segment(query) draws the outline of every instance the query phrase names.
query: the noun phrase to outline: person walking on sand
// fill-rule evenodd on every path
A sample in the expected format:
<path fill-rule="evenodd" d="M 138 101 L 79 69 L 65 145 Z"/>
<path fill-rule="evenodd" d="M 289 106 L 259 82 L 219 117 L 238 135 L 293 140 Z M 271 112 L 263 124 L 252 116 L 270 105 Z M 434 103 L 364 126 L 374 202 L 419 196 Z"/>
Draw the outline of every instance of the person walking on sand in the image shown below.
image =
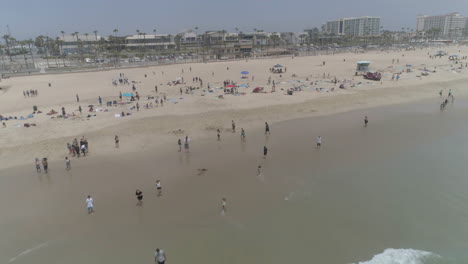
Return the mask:
<path fill-rule="evenodd" d="M 368 122 L 368 118 L 369 117 L 365 116 L 364 121 L 364 127 L 367 127 L 369 120 Z"/>
<path fill-rule="evenodd" d="M 158 196 L 159 198 L 162 194 L 162 186 L 160 180 L 156 180 L 157 197 Z"/>
<path fill-rule="evenodd" d="M 70 170 L 71 168 L 71 163 L 69 159 L 67 158 L 69 157 L 65 157 L 66 170 Z"/>
<path fill-rule="evenodd" d="M 178 139 L 178 144 L 179 148 L 178 152 L 181 152 L 182 148 L 182 144 L 181 139 Z"/>
<path fill-rule="evenodd" d="M 161 249 L 157 248 L 154 256 L 155 260 L 155 264 L 165 264 L 165 262 L 167 258 L 164 251 Z"/>
<path fill-rule="evenodd" d="M 118 135 L 115 135 L 115 139 L 114 137 L 115 143 L 115 147 L 118 148 L 119 148 L 119 139 Z"/>
<path fill-rule="evenodd" d="M 270 128 L 268 123 L 266 121 L 265 124 L 265 135 L 268 134 L 270 134 Z"/>
<path fill-rule="evenodd" d="M 322 144 L 322 140 L 321 136 L 318 136 L 317 139 L 317 149 L 320 149 Z"/>
<path fill-rule="evenodd" d="M 236 126 L 234 120 L 232 120 L 232 132 L 235 133 L 235 130 Z"/>
<path fill-rule="evenodd" d="M 263 150 L 264 158 L 266 158 L 268 153 L 268 149 L 265 145 Z"/>
<path fill-rule="evenodd" d="M 136 196 L 138 201 L 137 205 L 140 206 L 143 204 L 143 195 L 142 190 L 141 192 L 138 188 L 135 193 Z"/>
<path fill-rule="evenodd" d="M 44 173 L 48 174 L 46 173 L 48 173 L 48 163 L 47 158 L 43 158 L 42 162 Z"/>
<path fill-rule="evenodd" d="M 217 129 L 217 140 L 220 141 L 220 136 L 221 132 L 220 129 Z"/>
<path fill-rule="evenodd" d="M 261 175 L 262 167 L 260 164 L 257 168 L 257 176 L 260 176 Z"/>
<path fill-rule="evenodd" d="M 41 168 L 40 163 L 38 158 L 35 158 L 35 165 L 37 173 L 41 173 Z"/>
<path fill-rule="evenodd" d="M 88 194 L 86 201 L 87 208 L 88 214 L 94 214 L 94 202 L 93 198 L 89 195 Z"/>
<path fill-rule="evenodd" d="M 102 105 L 102 100 L 101 96 L 98 96 L 99 105 Z"/>
<path fill-rule="evenodd" d="M 81 115 L 82 113 L 82 107 L 80 105 L 78 109 L 80 113 Z"/>
<path fill-rule="evenodd" d="M 80 95 L 76 94 L 76 101 L 79 102 L 80 98 L 79 100 L 79 96 Z"/>

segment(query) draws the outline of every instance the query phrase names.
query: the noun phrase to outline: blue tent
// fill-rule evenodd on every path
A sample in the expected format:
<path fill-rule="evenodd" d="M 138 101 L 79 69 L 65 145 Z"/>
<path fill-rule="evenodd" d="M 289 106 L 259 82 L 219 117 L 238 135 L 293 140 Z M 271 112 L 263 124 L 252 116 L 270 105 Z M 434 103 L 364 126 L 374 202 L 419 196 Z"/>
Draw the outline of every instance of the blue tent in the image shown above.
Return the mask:
<path fill-rule="evenodd" d="M 279 64 L 277 64 L 273 66 L 275 67 L 273 68 L 282 68 L 283 66 Z"/>
<path fill-rule="evenodd" d="M 128 97 L 132 97 L 133 95 L 133 93 L 123 93 L 123 96 Z"/>
<path fill-rule="evenodd" d="M 242 71 L 241 74 L 246 75 L 250 73 L 247 71 Z"/>

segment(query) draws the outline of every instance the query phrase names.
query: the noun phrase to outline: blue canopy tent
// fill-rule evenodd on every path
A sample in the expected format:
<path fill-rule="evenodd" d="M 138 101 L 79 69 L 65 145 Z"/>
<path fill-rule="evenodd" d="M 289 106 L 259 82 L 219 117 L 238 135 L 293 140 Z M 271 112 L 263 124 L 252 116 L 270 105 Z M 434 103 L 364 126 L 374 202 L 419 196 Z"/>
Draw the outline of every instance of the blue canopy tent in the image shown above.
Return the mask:
<path fill-rule="evenodd" d="M 283 66 L 279 64 L 277 64 L 272 67 L 276 68 L 282 68 Z"/>
<path fill-rule="evenodd" d="M 242 75 L 246 75 L 250 73 L 247 71 L 242 71 L 241 73 Z"/>

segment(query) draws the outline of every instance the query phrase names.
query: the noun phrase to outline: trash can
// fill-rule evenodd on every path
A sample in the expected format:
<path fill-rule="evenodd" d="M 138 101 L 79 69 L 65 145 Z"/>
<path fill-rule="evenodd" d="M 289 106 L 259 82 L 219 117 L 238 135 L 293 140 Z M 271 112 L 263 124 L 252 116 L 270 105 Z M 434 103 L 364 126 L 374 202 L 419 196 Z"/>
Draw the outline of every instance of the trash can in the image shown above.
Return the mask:
<path fill-rule="evenodd" d="M 33 111 L 35 112 L 39 111 L 38 110 L 37 106 L 33 106 Z"/>

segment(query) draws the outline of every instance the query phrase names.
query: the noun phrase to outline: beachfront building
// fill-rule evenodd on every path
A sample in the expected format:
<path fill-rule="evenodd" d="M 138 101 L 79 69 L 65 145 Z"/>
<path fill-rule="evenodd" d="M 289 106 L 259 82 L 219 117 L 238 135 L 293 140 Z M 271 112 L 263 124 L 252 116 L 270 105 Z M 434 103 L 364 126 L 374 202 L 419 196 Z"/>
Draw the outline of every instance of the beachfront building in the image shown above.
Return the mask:
<path fill-rule="evenodd" d="M 467 24 L 465 17 L 458 13 L 449 13 L 451 14 L 433 16 L 423 15 L 417 17 L 416 32 L 425 32 L 425 35 L 435 38 L 445 37 L 454 38 L 461 36 Z"/>
<path fill-rule="evenodd" d="M 309 33 L 307 32 L 281 32 L 280 35 L 280 37 L 282 41 L 285 45 L 293 46 L 297 46 L 301 45 L 306 44 L 309 39 Z"/>
<path fill-rule="evenodd" d="M 381 21 L 380 17 L 376 17 L 364 16 L 366 17 L 343 18 L 336 20 L 332 21 L 328 21 L 323 27 L 323 31 L 328 34 L 333 35 L 359 36 L 375 36 L 380 35 L 380 25 Z"/>
<path fill-rule="evenodd" d="M 125 45 L 127 49 L 139 51 L 137 50 L 161 51 L 170 50 L 175 48 L 176 44 L 173 36 L 165 34 L 156 34 L 158 35 L 150 34 L 136 34 L 138 35 L 133 35 L 125 37 Z"/>
<path fill-rule="evenodd" d="M 98 45 L 97 44 L 102 39 L 107 40 L 99 35 L 91 34 L 74 34 L 72 35 L 63 35 L 58 37 L 62 44 L 62 53 L 69 54 L 77 54 L 81 52 L 87 53 L 94 51 Z"/>

